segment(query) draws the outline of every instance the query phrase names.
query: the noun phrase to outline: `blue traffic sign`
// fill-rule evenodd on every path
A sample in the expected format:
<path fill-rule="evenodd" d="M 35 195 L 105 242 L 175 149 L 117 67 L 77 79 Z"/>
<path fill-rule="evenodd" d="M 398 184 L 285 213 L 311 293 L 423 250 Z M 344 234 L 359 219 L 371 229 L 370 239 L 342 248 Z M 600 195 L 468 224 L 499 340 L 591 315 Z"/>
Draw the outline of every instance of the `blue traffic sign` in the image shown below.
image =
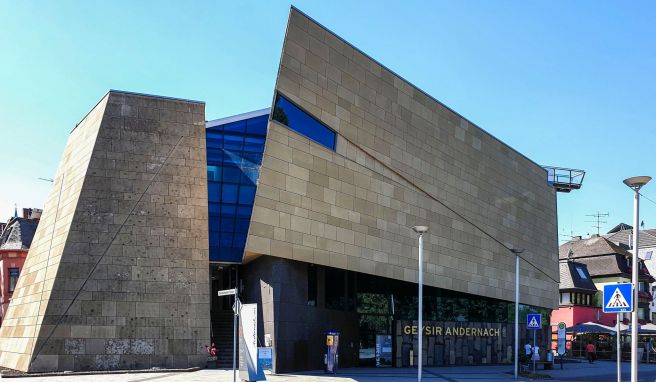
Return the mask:
<path fill-rule="evenodd" d="M 541 328 L 541 314 L 527 314 L 527 329 L 533 330 L 537 330 Z"/>
<path fill-rule="evenodd" d="M 603 292 L 603 312 L 610 313 L 629 312 L 633 311 L 633 290 L 632 288 L 633 284 L 629 283 L 623 283 L 619 284 L 610 284 L 604 285 Z"/>

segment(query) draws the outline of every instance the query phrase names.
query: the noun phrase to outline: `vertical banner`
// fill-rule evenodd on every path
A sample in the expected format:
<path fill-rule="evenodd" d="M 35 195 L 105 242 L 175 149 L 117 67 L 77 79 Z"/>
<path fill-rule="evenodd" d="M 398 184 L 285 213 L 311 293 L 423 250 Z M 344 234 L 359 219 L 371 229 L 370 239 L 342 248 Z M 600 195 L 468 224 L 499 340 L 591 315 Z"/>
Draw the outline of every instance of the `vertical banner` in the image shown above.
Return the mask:
<path fill-rule="evenodd" d="M 557 353 L 562 356 L 566 351 L 566 325 L 564 322 L 560 322 L 558 325 L 557 340 Z"/>
<path fill-rule="evenodd" d="M 392 335 L 376 335 L 376 343 L 375 354 L 376 366 L 379 367 L 392 366 Z"/>
<path fill-rule="evenodd" d="M 244 381 L 258 381 L 266 379 L 262 370 L 258 363 L 257 338 L 257 304 L 243 304 L 240 312 L 239 321 L 239 361 L 240 379 Z"/>

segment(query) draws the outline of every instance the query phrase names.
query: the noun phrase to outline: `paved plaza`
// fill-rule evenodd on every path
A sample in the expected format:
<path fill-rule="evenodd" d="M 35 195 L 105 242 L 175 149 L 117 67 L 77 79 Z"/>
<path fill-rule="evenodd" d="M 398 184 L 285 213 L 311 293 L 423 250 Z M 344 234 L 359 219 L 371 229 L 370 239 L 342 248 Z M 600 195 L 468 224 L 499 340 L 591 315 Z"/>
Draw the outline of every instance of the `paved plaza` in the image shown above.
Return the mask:
<path fill-rule="evenodd" d="M 213 370 L 205 369 L 194 372 L 161 372 L 93 375 L 74 375 L 42 377 L 27 377 L 15 378 L 15 382 L 83 382 L 92 381 L 115 382 L 143 382 L 147 381 L 168 382 L 232 382 L 232 370 Z M 404 382 L 416 381 L 416 369 L 402 368 L 377 369 L 371 368 L 358 368 L 356 369 L 343 369 L 336 375 L 327 375 L 320 371 L 314 372 L 277 375 L 267 375 L 267 380 L 274 382 L 299 382 L 303 381 L 314 382 L 377 382 L 395 381 Z M 428 382 L 485 381 L 514 381 L 510 366 L 477 366 L 470 367 L 425 368 L 423 379 Z M 538 372 L 550 376 L 552 381 L 616 381 L 615 369 L 616 363 L 599 361 L 593 364 L 584 363 L 569 363 L 564 365 L 564 369 L 558 369 Z M 646 382 L 652 382 L 656 380 L 656 365 L 641 364 L 639 371 L 639 381 Z M 623 363 L 623 380 L 629 380 L 629 363 Z M 520 377 L 519 381 L 529 381 L 529 379 Z"/>

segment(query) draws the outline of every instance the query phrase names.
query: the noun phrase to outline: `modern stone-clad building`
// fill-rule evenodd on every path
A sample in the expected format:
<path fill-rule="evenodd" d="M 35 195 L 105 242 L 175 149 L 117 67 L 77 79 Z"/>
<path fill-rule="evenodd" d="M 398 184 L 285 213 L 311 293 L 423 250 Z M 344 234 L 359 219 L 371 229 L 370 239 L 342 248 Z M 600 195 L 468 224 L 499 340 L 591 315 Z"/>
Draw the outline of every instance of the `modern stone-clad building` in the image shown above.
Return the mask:
<path fill-rule="evenodd" d="M 425 320 L 424 361 L 427 365 L 458 365 L 512 362 L 515 254 L 510 249 L 525 248 L 521 269 L 521 315 L 534 310 L 546 314 L 558 305 L 558 259 L 555 189 L 548 184 L 545 169 L 470 122 L 292 7 L 271 108 L 206 122 L 202 103 L 111 91 L 72 132 L 30 253 L 0 334 L 0 366 L 23 370 L 75 370 L 201 365 L 210 339 L 218 343 L 221 363 L 232 357 L 231 297 L 217 297 L 216 290 L 239 287 L 242 301 L 258 304 L 259 344 L 273 347 L 275 372 L 322 368 L 326 330 L 339 330 L 341 366 L 409 366 L 416 363 L 418 252 L 414 225 L 430 226 L 424 241 Z M 550 340 L 550 330 L 546 325 L 540 340 Z"/>
<path fill-rule="evenodd" d="M 35 371 L 148 368 L 152 366 L 181 367 L 204 365 L 205 360 L 200 349 L 209 338 L 209 279 L 206 168 L 204 103 L 110 91 L 71 132 L 39 225 L 0 332 L 0 366 L 26 371 Z"/>

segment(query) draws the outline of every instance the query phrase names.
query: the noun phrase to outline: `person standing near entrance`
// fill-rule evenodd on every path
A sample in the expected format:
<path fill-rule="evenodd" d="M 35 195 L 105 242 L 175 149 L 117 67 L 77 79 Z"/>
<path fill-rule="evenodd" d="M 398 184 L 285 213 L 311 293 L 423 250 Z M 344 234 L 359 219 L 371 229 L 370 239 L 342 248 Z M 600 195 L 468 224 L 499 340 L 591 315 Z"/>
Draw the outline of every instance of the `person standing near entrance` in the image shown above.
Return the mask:
<path fill-rule="evenodd" d="M 219 365 L 218 358 L 218 350 L 214 342 L 212 342 L 210 347 L 206 346 L 206 349 L 208 353 L 208 364 L 210 361 L 214 361 L 215 365 L 215 366 L 218 370 Z"/>
<path fill-rule="evenodd" d="M 588 361 L 592 364 L 596 358 L 596 349 L 595 345 L 591 342 L 588 342 L 588 345 L 586 346 L 586 350 Z"/>
<path fill-rule="evenodd" d="M 644 342 L 644 349 L 646 358 L 646 362 L 649 363 L 650 361 L 650 353 L 654 350 L 652 344 L 652 340 L 653 339 L 649 338 Z"/>

